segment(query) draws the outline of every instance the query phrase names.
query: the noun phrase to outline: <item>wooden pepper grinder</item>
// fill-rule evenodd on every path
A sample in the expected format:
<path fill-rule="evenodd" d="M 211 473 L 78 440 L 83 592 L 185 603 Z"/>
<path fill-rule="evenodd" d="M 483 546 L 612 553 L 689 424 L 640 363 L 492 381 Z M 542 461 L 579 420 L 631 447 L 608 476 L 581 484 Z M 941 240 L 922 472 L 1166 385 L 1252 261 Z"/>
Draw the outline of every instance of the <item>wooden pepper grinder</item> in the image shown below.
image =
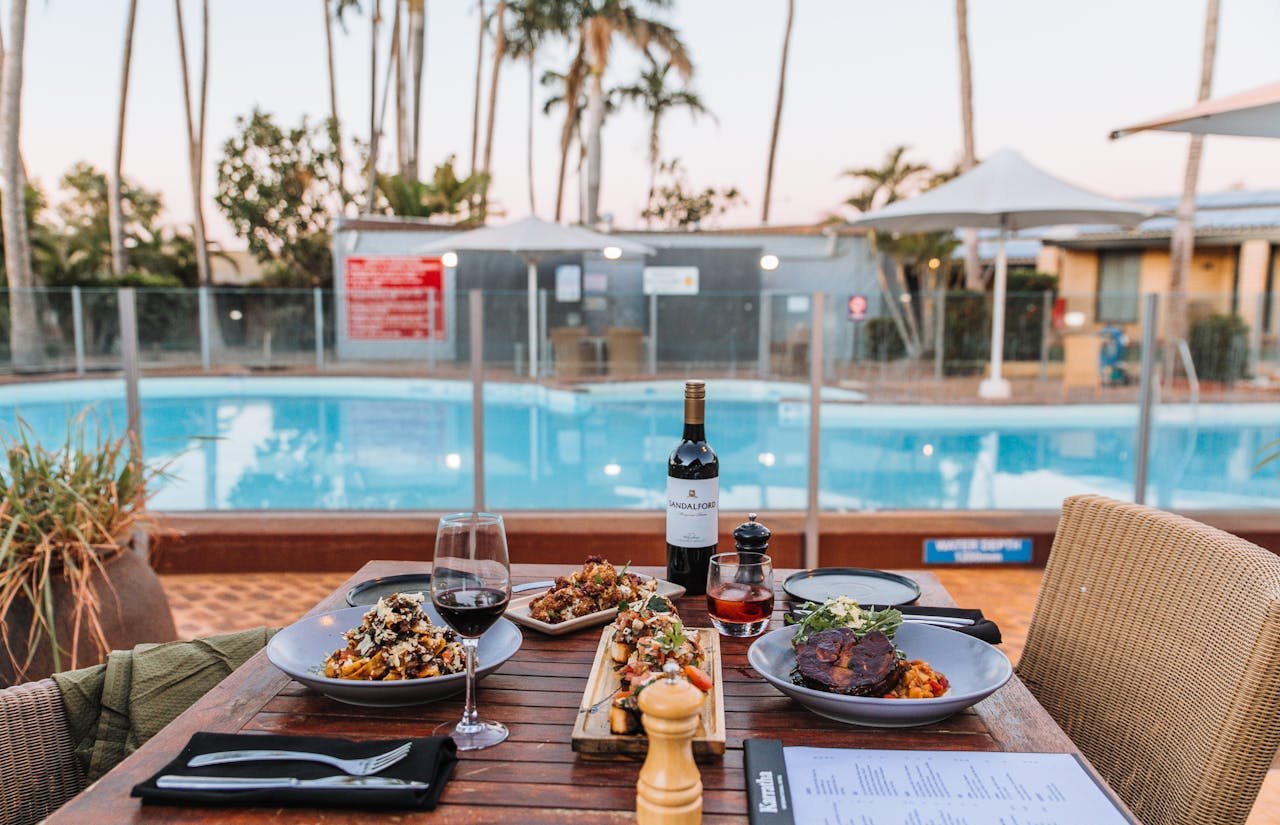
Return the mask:
<path fill-rule="evenodd" d="M 638 825 L 697 825 L 701 822 L 703 789 L 698 769 L 693 759 L 692 740 L 705 699 L 704 695 L 688 681 L 679 677 L 680 666 L 669 660 L 664 667 L 665 677 L 644 688 L 638 700 L 649 744 L 646 759 L 638 776 L 636 809 Z"/>

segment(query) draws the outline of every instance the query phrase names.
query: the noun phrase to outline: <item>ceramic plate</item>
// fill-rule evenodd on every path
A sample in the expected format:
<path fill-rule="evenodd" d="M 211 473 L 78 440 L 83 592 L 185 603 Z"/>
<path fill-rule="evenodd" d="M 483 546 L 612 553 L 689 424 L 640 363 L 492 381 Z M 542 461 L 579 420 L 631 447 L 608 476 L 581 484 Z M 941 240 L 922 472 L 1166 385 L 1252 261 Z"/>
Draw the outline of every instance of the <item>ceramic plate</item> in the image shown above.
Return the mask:
<path fill-rule="evenodd" d="M 821 603 L 829 599 L 841 596 L 852 598 L 861 605 L 902 605 L 914 602 L 921 594 L 918 583 L 908 577 L 885 571 L 860 568 L 820 568 L 794 573 L 783 582 L 783 590 L 795 601 L 807 601 Z"/>
<path fill-rule="evenodd" d="M 532 592 L 510 600 L 506 615 L 510 620 L 548 635 L 561 635 L 573 632 L 584 628 L 606 624 L 612 621 L 617 615 L 616 608 L 610 608 L 555 624 L 544 622 L 532 617 L 529 608 L 531 603 L 545 594 L 548 590 Z M 684 587 L 664 580 L 657 580 L 657 594 L 673 600 L 681 596 L 686 592 Z M 636 574 L 645 579 L 651 578 L 642 574 Z"/>
<path fill-rule="evenodd" d="M 424 704 L 461 693 L 465 687 L 465 673 L 449 674 L 429 678 L 392 681 L 367 681 L 334 679 L 323 676 L 323 662 L 333 651 L 347 646 L 342 633 L 359 625 L 368 608 L 360 606 L 304 618 L 280 631 L 267 645 L 267 656 L 273 664 L 296 680 L 328 697 L 348 704 L 391 707 Z M 519 650 L 522 640 L 520 630 L 507 620 L 501 618 L 479 639 L 477 679 L 496 670 Z M 422 606 L 433 624 L 446 625 L 428 601 Z"/>
<path fill-rule="evenodd" d="M 1012 667 L 1007 657 L 998 649 L 974 637 L 932 625 L 903 624 L 896 633 L 893 642 L 910 660 L 921 659 L 948 678 L 951 688 L 941 697 L 929 699 L 889 699 L 847 696 L 812 689 L 792 683 L 791 672 L 797 662 L 792 642 L 796 626 L 783 627 L 761 636 L 749 647 L 748 658 L 752 668 L 781 691 L 817 714 L 841 722 L 876 727 L 911 727 L 939 721 L 982 700 L 1005 684 L 1012 675 Z"/>

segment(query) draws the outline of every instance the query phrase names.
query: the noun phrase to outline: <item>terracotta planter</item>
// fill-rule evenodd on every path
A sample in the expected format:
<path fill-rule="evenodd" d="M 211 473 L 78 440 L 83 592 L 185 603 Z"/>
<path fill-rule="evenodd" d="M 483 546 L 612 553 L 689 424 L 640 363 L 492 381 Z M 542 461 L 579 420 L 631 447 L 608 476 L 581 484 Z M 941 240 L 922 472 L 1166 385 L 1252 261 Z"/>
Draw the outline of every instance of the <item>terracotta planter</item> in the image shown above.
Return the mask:
<path fill-rule="evenodd" d="M 141 643 L 173 641 L 178 636 L 167 599 L 157 575 L 140 555 L 129 550 L 106 562 L 102 572 L 95 574 L 94 586 L 99 598 L 102 625 L 111 650 L 127 649 Z M 55 671 L 47 636 L 20 680 L 9 657 L 0 647 L 0 687 L 47 677 Z M 33 616 L 29 602 L 14 603 L 4 620 L 8 627 L 8 636 L 18 662 L 23 661 L 28 653 L 24 642 Z M 66 583 L 58 577 L 54 587 L 57 638 L 64 651 L 69 651 L 72 631 L 73 603 Z M 83 627 L 80 634 L 78 668 L 100 663 L 90 635 Z M 61 670 L 70 669 L 69 653 L 61 656 Z"/>

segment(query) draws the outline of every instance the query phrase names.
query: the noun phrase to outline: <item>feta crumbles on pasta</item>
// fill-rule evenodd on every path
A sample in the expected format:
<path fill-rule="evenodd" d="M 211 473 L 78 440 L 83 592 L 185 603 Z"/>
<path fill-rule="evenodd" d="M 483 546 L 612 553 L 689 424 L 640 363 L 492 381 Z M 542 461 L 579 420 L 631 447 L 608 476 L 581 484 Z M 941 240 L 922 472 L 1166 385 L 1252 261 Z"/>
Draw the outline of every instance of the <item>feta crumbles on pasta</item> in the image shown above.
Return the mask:
<path fill-rule="evenodd" d="M 426 678 L 465 671 L 466 658 L 462 645 L 450 628 L 433 625 L 422 608 L 423 593 L 397 593 L 380 599 L 363 617 L 360 626 L 344 633 L 348 645 L 332 653 L 324 663 L 325 675 L 330 678 L 358 680 L 396 680 Z"/>

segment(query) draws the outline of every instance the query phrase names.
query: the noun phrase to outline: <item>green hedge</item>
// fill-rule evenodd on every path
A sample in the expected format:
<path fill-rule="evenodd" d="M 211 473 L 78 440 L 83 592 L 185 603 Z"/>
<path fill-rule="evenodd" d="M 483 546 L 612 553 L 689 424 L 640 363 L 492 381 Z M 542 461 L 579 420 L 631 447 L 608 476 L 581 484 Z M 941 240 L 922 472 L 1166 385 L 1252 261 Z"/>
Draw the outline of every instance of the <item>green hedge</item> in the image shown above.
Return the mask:
<path fill-rule="evenodd" d="M 865 322 L 865 332 L 869 359 L 875 361 L 886 361 L 893 360 L 903 357 L 906 352 L 905 347 L 893 318 L 885 317 L 874 317 Z"/>
<path fill-rule="evenodd" d="M 1188 343 L 1198 377 L 1204 380 L 1231 383 L 1247 376 L 1249 364 L 1248 337 L 1249 328 L 1239 315 L 1212 315 L 1197 320 L 1191 327 Z"/>

